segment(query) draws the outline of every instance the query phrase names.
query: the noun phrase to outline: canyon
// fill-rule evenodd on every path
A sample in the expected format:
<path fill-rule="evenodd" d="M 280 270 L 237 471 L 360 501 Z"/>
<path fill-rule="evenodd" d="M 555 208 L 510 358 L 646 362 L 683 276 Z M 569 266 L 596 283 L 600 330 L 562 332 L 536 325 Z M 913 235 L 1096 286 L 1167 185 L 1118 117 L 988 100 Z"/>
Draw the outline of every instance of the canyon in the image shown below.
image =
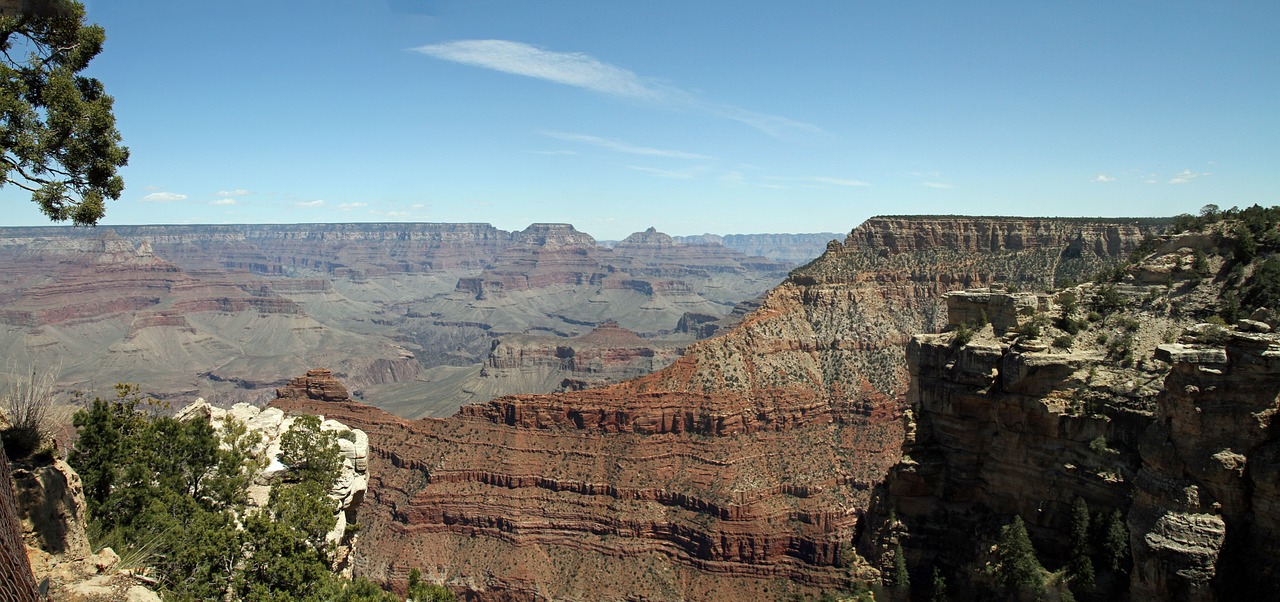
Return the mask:
<path fill-rule="evenodd" d="M 42 365 L 58 370 L 60 390 L 93 396 L 122 381 L 144 383 L 151 395 L 181 405 L 202 396 L 227 406 L 237 402 L 262 403 L 293 374 L 315 364 L 329 366 L 360 396 L 406 416 L 450 415 L 461 405 L 512 392 L 546 392 L 620 380 L 664 366 L 689 344 L 738 319 L 734 309 L 779 283 L 794 264 L 738 252 L 718 244 L 680 243 L 655 230 L 637 233 L 608 249 L 569 224 L 534 224 L 519 232 L 502 231 L 487 224 L 309 224 L 299 225 L 119 226 L 96 228 L 0 228 L 0 364 L 7 373 Z M 544 350 L 581 348 L 593 361 L 546 363 Z M 615 351 L 607 346 L 615 337 L 590 334 L 607 321 L 632 333 Z M 788 240 L 784 252 L 794 254 L 802 241 Z M 491 356 L 515 348 L 529 351 L 505 357 Z M 510 363 L 524 356 L 532 363 L 521 368 Z"/>
<path fill-rule="evenodd" d="M 709 598 L 772 599 L 849 590 L 878 577 L 880 557 L 859 540 L 877 529 L 882 484 L 903 460 L 903 445 L 919 434 L 906 413 L 911 370 L 906 349 L 918 332 L 937 332 L 947 326 L 947 293 L 994 284 L 1035 292 L 1080 280 L 1124 260 L 1159 223 L 1131 221 L 939 217 L 871 218 L 771 291 L 735 327 L 689 346 L 681 357 L 657 372 L 617 384 L 547 395 L 510 395 L 464 406 L 448 419 L 405 420 L 354 401 L 291 397 L 272 402 L 285 410 L 323 413 L 370 434 L 370 496 L 360 518 L 366 529 L 356 560 L 358 572 L 387 583 L 402 585 L 412 567 L 474 599 Z"/>

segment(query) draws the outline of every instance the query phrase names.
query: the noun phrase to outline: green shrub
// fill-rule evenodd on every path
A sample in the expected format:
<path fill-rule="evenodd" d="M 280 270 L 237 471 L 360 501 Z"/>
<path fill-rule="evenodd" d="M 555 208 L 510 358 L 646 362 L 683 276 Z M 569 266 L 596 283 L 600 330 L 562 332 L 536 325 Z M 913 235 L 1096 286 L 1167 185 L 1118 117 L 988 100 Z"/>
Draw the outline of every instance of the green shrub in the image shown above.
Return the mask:
<path fill-rule="evenodd" d="M 1052 344 L 1053 347 L 1065 350 L 1069 350 L 1074 344 L 1074 338 L 1069 335 L 1061 335 L 1054 338 Z"/>
<path fill-rule="evenodd" d="M 73 417 L 79 438 L 68 460 L 82 476 L 89 513 L 91 541 L 109 544 L 138 566 L 154 566 L 167 600 L 328 600 L 346 602 L 383 602 L 389 598 L 370 584 L 344 581 L 329 571 L 333 550 L 325 536 L 335 523 L 336 502 L 327 497 L 335 458 L 342 463 L 332 432 L 320 432 L 318 417 L 299 417 L 286 436 L 291 440 L 282 445 L 291 465 L 303 474 L 302 480 L 274 485 L 265 508 L 255 511 L 246 507 L 246 489 L 264 461 L 253 454 L 261 438 L 232 419 L 217 432 L 204 420 L 181 421 L 143 411 L 149 403 L 134 385 L 118 385 L 115 400 L 96 399 Z"/>
<path fill-rule="evenodd" d="M 1103 284 L 1095 289 L 1093 297 L 1090 302 L 1090 306 L 1092 310 L 1103 316 L 1107 315 L 1116 311 L 1125 305 L 1125 300 L 1113 284 Z"/>
<path fill-rule="evenodd" d="M 1141 325 L 1139 320 L 1130 316 L 1121 316 L 1116 322 L 1116 326 L 1130 332 L 1135 332 L 1139 330 Z"/>

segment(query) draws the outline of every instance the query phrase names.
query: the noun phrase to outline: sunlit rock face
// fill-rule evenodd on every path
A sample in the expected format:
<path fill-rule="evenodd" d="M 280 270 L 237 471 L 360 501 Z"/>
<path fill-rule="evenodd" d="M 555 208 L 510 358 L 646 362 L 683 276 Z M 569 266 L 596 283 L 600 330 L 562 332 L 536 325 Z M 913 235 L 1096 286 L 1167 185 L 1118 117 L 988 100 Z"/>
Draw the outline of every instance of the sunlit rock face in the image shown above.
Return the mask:
<path fill-rule="evenodd" d="M 464 407 L 451 419 L 406 421 L 355 403 L 292 398 L 274 401 L 281 408 L 319 412 L 368 432 L 371 440 L 370 500 L 358 556 L 373 577 L 401 583 L 412 567 L 481 599 L 647 596 L 664 599 L 774 598 L 846 588 L 869 573 L 852 546 L 875 487 L 901 456 L 908 375 L 905 346 L 915 333 L 940 330 L 946 323 L 944 293 L 1000 281 L 1041 289 L 1058 277 L 1077 277 L 1130 251 L 1140 238 L 1138 225 L 1044 220 L 872 219 L 765 296 L 759 307 L 728 333 L 690 345 L 683 356 L 656 373 L 611 386 L 552 395 L 515 395 Z M 963 237 L 945 237 L 946 227 L 960 232 L 1017 233 L 1023 243 L 974 246 Z M 664 245 L 651 234 L 633 243 Z M 916 242 L 886 244 L 885 235 Z"/>

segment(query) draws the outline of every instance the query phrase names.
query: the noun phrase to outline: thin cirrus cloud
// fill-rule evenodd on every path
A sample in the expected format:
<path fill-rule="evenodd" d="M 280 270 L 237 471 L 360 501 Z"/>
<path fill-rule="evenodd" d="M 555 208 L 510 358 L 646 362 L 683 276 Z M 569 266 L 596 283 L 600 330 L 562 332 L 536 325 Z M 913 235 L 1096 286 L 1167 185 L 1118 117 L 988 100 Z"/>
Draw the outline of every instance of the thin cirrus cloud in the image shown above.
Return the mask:
<path fill-rule="evenodd" d="M 312 201 L 303 201 L 295 202 L 293 206 L 305 208 L 310 208 L 319 207 L 324 205 L 327 203 L 323 200 L 314 200 Z"/>
<path fill-rule="evenodd" d="M 765 179 L 776 181 L 796 183 L 805 187 L 828 186 L 855 187 L 866 187 L 871 185 L 868 182 L 847 178 L 812 176 L 802 177 L 790 177 L 770 176 Z"/>
<path fill-rule="evenodd" d="M 1100 173 L 1091 181 L 1097 183 L 1107 183 L 1112 182 L 1117 179 L 1104 173 Z"/>
<path fill-rule="evenodd" d="M 926 181 L 921 183 L 921 185 L 929 188 L 938 189 L 952 189 L 956 187 L 952 184 L 944 182 L 932 181 Z"/>
<path fill-rule="evenodd" d="M 668 170 L 644 166 L 640 166 L 632 165 L 627 168 L 659 177 L 677 179 L 692 179 L 696 177 L 706 169 L 701 167 L 689 169 L 675 170 Z"/>
<path fill-rule="evenodd" d="M 162 192 L 153 192 L 146 195 L 140 199 L 144 202 L 168 202 L 179 201 L 187 199 L 188 195 L 184 194 L 160 191 Z"/>
<path fill-rule="evenodd" d="M 844 178 L 822 177 L 809 177 L 802 180 L 819 184 L 825 184 L 848 187 L 860 187 L 869 186 L 870 184 L 866 182 L 858 180 Z"/>
<path fill-rule="evenodd" d="M 237 199 L 231 198 L 225 198 L 212 201 L 211 204 L 217 206 L 230 206 L 238 204 Z"/>
<path fill-rule="evenodd" d="M 340 204 L 338 208 L 343 211 L 348 211 L 354 209 L 366 207 L 368 204 L 364 202 L 354 202 L 350 203 L 344 203 Z"/>
<path fill-rule="evenodd" d="M 1187 184 L 1200 177 L 1213 175 L 1211 173 L 1197 172 L 1188 169 L 1184 169 L 1172 177 L 1168 182 L 1170 184 Z"/>
<path fill-rule="evenodd" d="M 253 193 L 249 190 L 241 189 L 235 189 L 233 190 L 224 190 L 216 192 L 216 196 L 223 197 L 236 197 L 247 196 Z"/>
<path fill-rule="evenodd" d="M 713 159 L 710 156 L 675 150 L 660 149 L 633 145 L 616 140 L 591 135 L 552 131 L 543 131 L 542 134 L 548 137 L 564 141 L 582 143 L 622 153 L 644 156 L 699 160 Z"/>
<path fill-rule="evenodd" d="M 485 40 L 461 40 L 421 46 L 412 50 L 441 60 L 554 82 L 612 96 L 680 109 L 697 111 L 746 124 L 774 136 L 782 136 L 795 133 L 823 133 L 821 129 L 810 124 L 779 116 L 764 114 L 727 104 L 705 100 L 684 90 L 643 77 L 631 71 L 599 60 L 585 53 L 552 51 L 519 42 L 489 39 Z"/>

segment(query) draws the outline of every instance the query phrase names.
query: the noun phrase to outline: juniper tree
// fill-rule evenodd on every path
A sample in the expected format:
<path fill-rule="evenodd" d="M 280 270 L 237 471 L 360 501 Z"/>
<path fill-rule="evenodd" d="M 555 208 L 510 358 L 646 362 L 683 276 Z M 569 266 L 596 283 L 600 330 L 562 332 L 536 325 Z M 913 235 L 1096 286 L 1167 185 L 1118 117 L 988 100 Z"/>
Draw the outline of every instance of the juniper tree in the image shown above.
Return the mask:
<path fill-rule="evenodd" d="M 116 170 L 126 165 L 129 154 L 114 123 L 113 100 L 98 80 L 80 74 L 102 50 L 106 32 L 98 25 L 86 25 L 84 4 L 74 0 L 46 0 L 24 3 L 24 9 L 16 12 L 0 11 L 0 187 L 11 184 L 30 193 L 42 212 L 54 221 L 70 221 L 77 225 L 94 225 L 104 216 L 106 199 L 119 199 L 125 185 Z"/>

